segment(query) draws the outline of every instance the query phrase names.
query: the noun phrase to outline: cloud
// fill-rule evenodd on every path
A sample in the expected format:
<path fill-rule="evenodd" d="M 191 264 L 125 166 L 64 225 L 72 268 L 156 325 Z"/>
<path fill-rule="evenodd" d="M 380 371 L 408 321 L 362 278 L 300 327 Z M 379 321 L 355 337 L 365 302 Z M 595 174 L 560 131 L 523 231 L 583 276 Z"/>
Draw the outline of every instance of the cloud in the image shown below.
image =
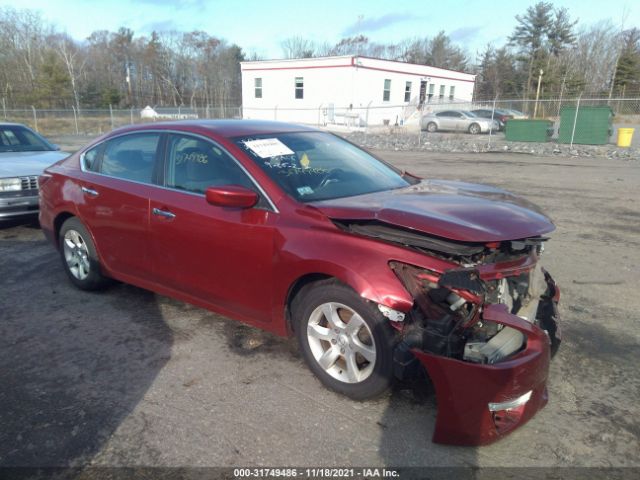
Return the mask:
<path fill-rule="evenodd" d="M 141 30 L 145 32 L 150 32 L 154 31 L 159 32 L 167 32 L 175 30 L 177 31 L 181 29 L 175 21 L 171 20 L 164 20 L 162 21 L 151 22 L 142 26 Z"/>
<path fill-rule="evenodd" d="M 176 6 L 185 7 L 189 7 L 191 6 L 201 8 L 205 7 L 206 1 L 204 0 L 137 0 L 141 3 L 156 6 L 170 6 L 174 7 Z"/>
<path fill-rule="evenodd" d="M 478 33 L 482 30 L 482 26 L 473 26 L 471 27 L 463 27 L 452 31 L 449 35 L 450 39 L 455 42 L 461 42 L 463 43 L 471 40 L 478 35 Z"/>
<path fill-rule="evenodd" d="M 415 19 L 415 15 L 407 13 L 392 13 L 377 17 L 363 18 L 350 25 L 342 32 L 343 36 L 348 36 L 361 33 L 377 31 L 397 23 Z"/>

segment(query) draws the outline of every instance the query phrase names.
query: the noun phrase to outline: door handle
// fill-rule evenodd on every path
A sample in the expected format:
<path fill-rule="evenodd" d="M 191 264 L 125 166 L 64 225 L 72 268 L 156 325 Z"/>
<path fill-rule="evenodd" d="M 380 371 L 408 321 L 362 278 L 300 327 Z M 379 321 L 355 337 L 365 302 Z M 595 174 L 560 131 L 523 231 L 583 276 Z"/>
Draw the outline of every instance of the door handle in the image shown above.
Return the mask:
<path fill-rule="evenodd" d="M 84 187 L 81 187 L 82 192 L 90 196 L 95 197 L 99 195 L 97 191 L 93 189 L 89 188 L 82 186 Z"/>
<path fill-rule="evenodd" d="M 153 214 L 159 216 L 166 218 L 171 219 L 175 218 L 176 216 L 174 213 L 156 208 L 153 208 L 152 211 Z"/>

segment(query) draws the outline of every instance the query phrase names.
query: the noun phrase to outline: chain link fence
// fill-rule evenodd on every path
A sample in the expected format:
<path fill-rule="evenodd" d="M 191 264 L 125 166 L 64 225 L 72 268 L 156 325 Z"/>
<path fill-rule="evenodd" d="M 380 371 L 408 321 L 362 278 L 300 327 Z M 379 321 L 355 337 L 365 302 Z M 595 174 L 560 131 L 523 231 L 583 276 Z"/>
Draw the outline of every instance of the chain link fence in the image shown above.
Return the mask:
<path fill-rule="evenodd" d="M 216 107 L 186 108 L 182 107 L 146 109 L 133 108 L 129 109 L 61 109 L 37 109 L 33 107 L 20 109 L 9 109 L 3 108 L 0 113 L 2 121 L 20 123 L 27 125 L 45 136 L 76 135 L 98 135 L 126 125 L 173 120 L 242 118 L 242 107 Z"/>
<path fill-rule="evenodd" d="M 489 144 L 494 141 L 541 142 L 554 142 L 573 145 L 577 144 L 600 145 L 617 143 L 619 129 L 640 129 L 640 98 L 595 98 L 585 97 L 533 100 L 511 99 L 495 99 L 473 102 L 443 99 L 422 104 L 410 103 L 400 105 L 366 106 L 340 106 L 328 103 L 306 108 L 289 108 L 285 107 L 259 108 L 234 106 L 193 108 L 177 107 L 173 108 L 115 109 L 50 110 L 33 108 L 13 109 L 3 108 L 1 114 L 4 121 L 23 123 L 47 136 L 74 135 L 97 135 L 125 125 L 171 120 L 235 118 L 264 119 L 306 124 L 338 131 L 358 131 L 380 135 L 403 133 L 416 136 L 418 143 L 425 135 L 457 133 L 467 135 L 473 130 L 469 127 L 473 121 L 466 118 L 425 134 L 425 123 L 420 121 L 426 116 L 440 116 L 449 111 L 476 112 L 492 125 L 488 130 L 483 128 L 478 137 L 486 139 Z M 640 130 L 633 137 L 631 146 L 640 147 Z"/>

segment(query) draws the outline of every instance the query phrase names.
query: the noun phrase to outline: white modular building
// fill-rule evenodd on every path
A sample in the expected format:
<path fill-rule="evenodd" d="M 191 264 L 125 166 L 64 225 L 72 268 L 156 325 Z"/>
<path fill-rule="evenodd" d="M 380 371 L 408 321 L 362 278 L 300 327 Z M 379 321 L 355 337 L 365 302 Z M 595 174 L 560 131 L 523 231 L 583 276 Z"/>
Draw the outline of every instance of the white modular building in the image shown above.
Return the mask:
<path fill-rule="evenodd" d="M 433 109 L 437 110 L 444 104 L 455 102 L 472 102 L 476 75 L 422 65 L 350 55 L 329 57 L 241 62 L 243 111 L 243 119 L 267 119 L 320 125 L 343 124 L 356 126 L 417 123 L 421 111 Z"/>

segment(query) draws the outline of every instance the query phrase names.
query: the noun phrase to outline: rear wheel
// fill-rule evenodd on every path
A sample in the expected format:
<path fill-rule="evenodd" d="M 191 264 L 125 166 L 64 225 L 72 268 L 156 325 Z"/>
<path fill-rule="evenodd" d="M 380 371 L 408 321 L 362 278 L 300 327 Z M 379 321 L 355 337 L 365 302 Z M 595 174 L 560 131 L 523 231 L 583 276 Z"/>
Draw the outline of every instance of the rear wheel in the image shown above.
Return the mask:
<path fill-rule="evenodd" d="M 426 130 L 431 133 L 432 133 L 436 132 L 438 128 L 436 123 L 432 122 L 431 122 L 429 123 L 428 124 Z"/>
<path fill-rule="evenodd" d="M 102 275 L 100 266 L 96 250 L 90 235 L 85 226 L 75 216 L 66 220 L 61 227 L 59 234 L 59 238 L 60 252 L 65 270 L 72 283 L 82 290 L 95 290 L 103 287 L 110 283 L 109 279 Z"/>
<path fill-rule="evenodd" d="M 392 355 L 395 336 L 387 321 L 373 304 L 364 300 L 348 287 L 335 281 L 314 283 L 302 290 L 293 302 L 292 309 L 296 332 L 303 356 L 313 373 L 329 388 L 357 400 L 363 400 L 378 396 L 387 390 L 391 384 L 393 373 Z"/>
<path fill-rule="evenodd" d="M 479 125 L 476 123 L 472 123 L 469 127 L 468 131 L 469 131 L 470 134 L 476 134 L 480 133 L 481 129 L 480 125 Z"/>

